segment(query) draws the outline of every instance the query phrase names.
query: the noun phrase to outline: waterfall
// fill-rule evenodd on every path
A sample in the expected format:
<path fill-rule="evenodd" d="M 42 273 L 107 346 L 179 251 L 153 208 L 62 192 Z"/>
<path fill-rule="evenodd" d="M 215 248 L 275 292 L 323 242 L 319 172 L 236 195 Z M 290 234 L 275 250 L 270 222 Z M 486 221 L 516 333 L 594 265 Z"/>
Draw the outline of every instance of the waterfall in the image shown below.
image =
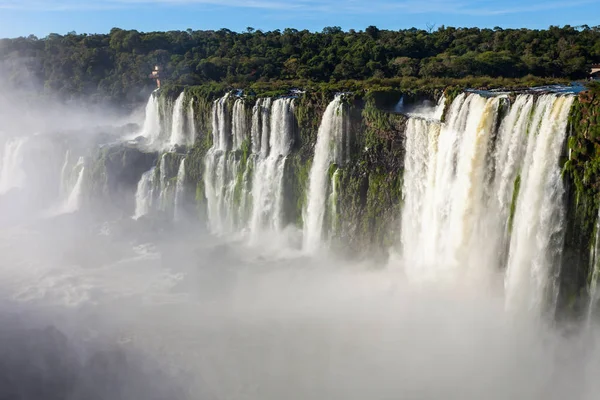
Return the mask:
<path fill-rule="evenodd" d="M 168 188 L 169 190 L 169 183 L 167 179 L 167 171 L 166 158 L 168 153 L 164 153 L 161 157 L 159 163 L 159 183 L 158 181 L 159 195 L 158 197 L 159 201 L 158 206 L 161 211 L 166 211 L 168 207 L 169 197 Z"/>
<path fill-rule="evenodd" d="M 82 187 L 85 174 L 84 158 L 80 157 L 77 164 L 73 169 L 73 172 L 78 171 L 77 179 L 73 187 L 62 208 L 62 213 L 72 213 L 78 211 L 80 207 L 81 203 L 82 191 Z"/>
<path fill-rule="evenodd" d="M 211 230 L 215 233 L 227 233 L 232 232 L 238 222 L 236 218 L 237 214 L 234 199 L 234 194 L 239 165 L 239 161 L 236 157 L 236 154 L 229 151 L 233 142 L 232 135 L 232 115 L 240 117 L 240 102 L 234 102 L 238 105 L 237 114 L 233 114 L 228 110 L 229 94 L 213 102 L 212 123 L 213 146 L 208 151 L 205 158 L 205 168 L 204 175 L 205 193 L 207 201 L 208 223 Z"/>
<path fill-rule="evenodd" d="M 61 174 L 59 192 L 61 196 L 66 196 L 68 192 L 70 176 L 68 169 L 69 164 L 70 160 L 70 151 L 71 150 L 67 149 L 64 160 L 63 165 L 61 169 Z"/>
<path fill-rule="evenodd" d="M 188 138 L 187 143 L 189 146 L 193 146 L 195 144 L 196 136 L 195 113 L 194 110 L 194 99 L 192 98 L 189 102 L 188 109 L 187 113 L 188 123 L 187 122 L 189 132 L 188 133 Z"/>
<path fill-rule="evenodd" d="M 563 199 L 564 191 L 559 162 L 565 139 L 568 114 L 574 98 L 562 96 L 544 95 L 537 99 L 528 138 L 527 151 L 524 162 L 521 183 L 521 188 L 515 214 L 505 284 L 507 308 L 514 310 L 526 305 L 531 309 L 543 311 L 543 305 L 549 303 L 552 308 L 556 298 L 556 291 L 552 279 L 559 261 L 564 237 L 564 216 Z"/>
<path fill-rule="evenodd" d="M 223 97 L 214 101 L 213 105 L 212 120 L 212 127 L 213 143 L 212 150 L 216 151 L 218 150 L 225 151 L 230 148 L 231 138 L 231 119 L 230 119 L 227 107 L 229 96 L 229 93 Z"/>
<path fill-rule="evenodd" d="M 234 103 L 232 119 L 232 126 L 233 148 L 235 150 L 241 149 L 247 135 L 246 126 L 245 106 L 243 99 L 236 99 Z"/>
<path fill-rule="evenodd" d="M 445 95 L 442 95 L 439 100 L 432 117 L 436 120 L 441 120 L 445 109 L 446 104 L 446 99 Z"/>
<path fill-rule="evenodd" d="M 486 209 L 485 199 L 486 171 L 489 166 L 486 157 L 492 134 L 492 129 L 497 116 L 499 98 L 486 99 L 477 95 L 466 96 L 462 94 L 454 101 L 449 113 L 448 123 L 441 127 L 435 122 L 428 123 L 410 120 L 407 129 L 407 157 L 403 191 L 405 202 L 403 214 L 402 246 L 406 273 L 411 280 L 456 279 L 470 271 L 478 262 L 472 254 L 476 242 L 481 239 L 482 223 Z"/>
<path fill-rule="evenodd" d="M 4 145 L 4 149 L 1 162 L 0 179 L 0 194 L 6 193 L 10 190 L 16 188 L 23 188 L 25 184 L 26 174 L 23 165 L 25 160 L 25 156 L 24 152 L 28 141 L 28 137 L 16 137 L 8 140 Z"/>
<path fill-rule="evenodd" d="M 176 180 L 176 184 L 174 206 L 174 217 L 175 221 L 180 221 L 182 217 L 182 214 L 185 197 L 185 181 L 186 177 L 185 166 L 185 158 L 183 158 L 180 163 Z"/>
<path fill-rule="evenodd" d="M 149 144 L 153 144 L 157 142 L 159 138 L 161 130 L 161 124 L 159 108 L 159 101 L 157 92 L 156 91 L 151 94 L 145 109 L 145 119 L 142 130 L 141 135 L 146 138 Z"/>
<path fill-rule="evenodd" d="M 170 143 L 171 146 L 180 145 L 186 144 L 186 139 L 184 129 L 184 123 L 185 119 L 184 110 L 184 101 L 185 95 L 182 91 L 181 93 L 177 98 L 174 104 L 172 116 L 172 121 Z"/>
<path fill-rule="evenodd" d="M 333 174 L 331 180 L 331 188 L 329 200 L 330 232 L 337 232 L 338 226 L 338 204 L 340 171 L 339 167 Z"/>
<path fill-rule="evenodd" d="M 307 206 L 304 213 L 305 215 L 303 245 L 305 250 L 311 252 L 317 250 L 320 246 L 323 234 L 325 210 L 327 206 L 328 192 L 330 186 L 329 171 L 331 163 L 340 164 L 344 162 L 344 154 L 348 136 L 345 131 L 345 115 L 341 95 L 337 97 L 329 104 L 323 116 L 318 132 L 313 162 L 309 176 Z"/>
<path fill-rule="evenodd" d="M 137 189 L 135 197 L 136 203 L 135 208 L 134 219 L 138 219 L 143 216 L 148 214 L 152 209 L 154 197 L 154 189 L 155 169 L 154 167 L 143 174 L 137 186 Z"/>
<path fill-rule="evenodd" d="M 554 298 L 553 281 L 563 240 L 564 213 L 562 201 L 564 190 L 560 174 L 559 160 L 565 139 L 567 116 L 574 97 L 547 95 L 536 98 L 531 95 L 519 95 L 505 115 L 499 114 L 500 106 L 507 106 L 507 99 L 500 97 L 485 98 L 476 94 L 461 94 L 451 104 L 445 123 L 411 117 L 406 125 L 406 152 L 404 177 L 401 246 L 405 273 L 411 281 L 444 280 L 483 279 L 506 267 L 505 287 L 507 309 L 522 307 L 540 310 L 541 305 Z"/>
<path fill-rule="evenodd" d="M 403 199 L 404 199 L 402 219 L 402 248 L 407 275 L 413 279 L 417 276 L 426 276 L 427 272 L 424 257 L 425 245 L 423 241 L 432 240 L 432 234 L 428 228 L 428 224 L 432 223 L 434 210 L 431 203 L 434 203 L 434 193 L 432 189 L 436 184 L 435 177 L 439 135 L 441 126 L 437 123 L 418 118 L 411 118 L 407 121 L 406 132 L 406 154 L 404 164 Z"/>
<path fill-rule="evenodd" d="M 277 231 L 284 227 L 283 205 L 284 201 L 283 181 L 286 158 L 290 153 L 293 140 L 294 118 L 293 98 L 275 100 L 274 102 L 268 101 L 257 103 L 253 112 L 253 119 L 252 136 L 255 141 L 262 139 L 260 143 L 253 142 L 252 149 L 261 152 L 257 155 L 252 188 L 253 210 L 251 220 L 251 231 L 255 234 L 266 228 Z M 270 125 L 268 130 L 269 134 L 263 134 L 266 130 L 264 125 Z M 263 141 L 269 138 L 268 147 L 264 146 Z M 270 113 L 270 121 L 266 118 Z M 272 107 L 269 113 L 267 107 Z"/>

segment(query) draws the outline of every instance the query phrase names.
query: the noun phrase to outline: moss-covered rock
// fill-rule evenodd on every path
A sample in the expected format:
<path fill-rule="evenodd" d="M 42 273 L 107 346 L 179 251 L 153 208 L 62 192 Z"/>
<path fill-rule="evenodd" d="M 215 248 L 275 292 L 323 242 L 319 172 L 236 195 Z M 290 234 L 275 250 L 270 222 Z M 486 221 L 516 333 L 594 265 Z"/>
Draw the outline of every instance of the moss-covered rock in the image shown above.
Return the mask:
<path fill-rule="evenodd" d="M 591 267 L 590 253 L 594 243 L 596 224 L 600 202 L 600 123 L 600 90 L 582 92 L 574 102 L 569 117 L 568 161 L 564 163 L 563 174 L 567 191 L 566 202 L 566 216 L 567 222 L 560 281 L 559 313 L 574 315 L 581 315 L 587 306 L 588 301 L 587 290 L 593 271 Z"/>
<path fill-rule="evenodd" d="M 159 155 L 154 152 L 145 152 L 131 145 L 125 144 L 100 147 L 91 155 L 84 182 L 84 202 L 93 207 L 102 209 L 106 211 L 118 211 L 131 214 L 135 208 L 134 195 L 138 183 L 143 173 L 147 171 L 156 164 Z M 110 205 L 111 210 L 106 210 L 107 205 Z"/>

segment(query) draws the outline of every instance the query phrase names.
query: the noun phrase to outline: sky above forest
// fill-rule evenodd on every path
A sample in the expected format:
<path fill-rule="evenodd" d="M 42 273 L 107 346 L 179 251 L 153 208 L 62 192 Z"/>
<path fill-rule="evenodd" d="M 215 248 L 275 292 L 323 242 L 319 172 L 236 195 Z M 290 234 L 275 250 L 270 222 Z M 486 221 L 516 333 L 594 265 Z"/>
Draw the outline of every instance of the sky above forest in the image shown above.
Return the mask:
<path fill-rule="evenodd" d="M 270 30 L 290 28 L 320 31 L 327 26 L 339 26 L 345 30 L 362 30 L 370 25 L 393 30 L 415 27 L 421 29 L 443 25 L 459 27 L 546 28 L 551 25 L 593 26 L 600 25 L 600 0 L 430 0 L 78 0 L 0 0 L 0 37 L 12 37 L 34 35 L 44 37 L 50 33 L 65 34 L 72 31 L 79 33 L 107 33 L 114 27 L 144 31 L 193 30 L 214 30 L 225 28 L 235 31 L 244 31 L 248 27 L 265 31 Z"/>

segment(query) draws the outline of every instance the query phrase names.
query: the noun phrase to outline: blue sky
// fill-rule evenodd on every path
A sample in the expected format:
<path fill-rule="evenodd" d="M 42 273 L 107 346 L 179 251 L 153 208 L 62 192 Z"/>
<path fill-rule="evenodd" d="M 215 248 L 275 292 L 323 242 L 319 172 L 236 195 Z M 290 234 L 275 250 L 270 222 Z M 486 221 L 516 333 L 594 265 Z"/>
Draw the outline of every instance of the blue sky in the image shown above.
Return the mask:
<path fill-rule="evenodd" d="M 429 24 L 452 26 L 513 27 L 545 28 L 551 25 L 600 25 L 600 0 L 358 0 L 0 0 L 0 37 L 25 36 L 32 33 L 42 38 L 51 32 L 63 34 L 71 31 L 93 33 L 104 33 L 115 27 L 145 31 L 161 30 L 214 29 L 226 28 L 237 31 L 250 27 L 265 30 L 292 28 L 319 31 L 326 26 L 340 26 L 344 29 L 363 29 L 371 24 L 385 29 L 424 28 Z"/>

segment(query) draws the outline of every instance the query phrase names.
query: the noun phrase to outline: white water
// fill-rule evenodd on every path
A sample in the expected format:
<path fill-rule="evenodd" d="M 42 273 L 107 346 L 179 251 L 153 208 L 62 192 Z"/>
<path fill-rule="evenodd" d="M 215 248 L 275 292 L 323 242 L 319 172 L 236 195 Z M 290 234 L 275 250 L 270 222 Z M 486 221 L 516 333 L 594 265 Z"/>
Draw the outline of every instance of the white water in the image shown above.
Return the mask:
<path fill-rule="evenodd" d="M 552 280 L 562 242 L 563 211 L 559 159 L 565 138 L 567 116 L 573 97 L 542 96 L 536 101 L 531 95 L 519 95 L 499 126 L 496 142 L 492 142 L 501 99 L 497 97 L 488 99 L 475 94 L 461 94 L 452 104 L 445 124 L 414 118 L 408 120 L 406 134 L 407 138 L 403 193 L 404 201 L 402 216 L 402 258 L 406 275 L 412 282 L 439 281 L 467 282 L 474 279 L 481 286 L 500 270 L 506 268 L 506 304 L 509 309 L 534 309 L 538 311 L 548 296 L 552 297 Z M 518 197 L 514 192 L 517 176 L 522 180 Z M 512 229 L 510 225 L 511 206 L 516 208 Z"/>
<path fill-rule="evenodd" d="M 159 163 L 159 180 L 158 184 L 159 192 L 159 197 L 158 195 L 159 203 L 158 203 L 160 211 L 166 211 L 169 205 L 169 183 L 167 179 L 166 157 L 168 153 L 164 153 L 161 157 Z"/>
<path fill-rule="evenodd" d="M 445 95 L 442 95 L 438 101 L 438 103 L 433 114 L 433 119 L 437 120 L 441 120 L 445 109 L 446 104 L 446 99 Z"/>
<path fill-rule="evenodd" d="M 25 161 L 25 150 L 28 139 L 27 137 L 16 137 L 8 140 L 4 145 L 4 149 L 1 162 L 0 177 L 0 194 L 3 194 L 12 189 L 25 187 L 26 175 L 23 165 Z"/>
<path fill-rule="evenodd" d="M 287 155 L 290 153 L 293 139 L 293 99 L 280 99 L 273 101 L 270 113 L 263 110 L 262 104 L 257 104 L 254 111 L 254 116 L 265 116 L 270 114 L 270 120 L 262 120 L 262 124 L 269 124 L 270 135 L 262 135 L 260 139 L 269 137 L 268 150 L 264 151 L 265 147 L 258 143 L 253 143 L 253 150 L 262 149 L 256 157 L 252 187 L 253 208 L 251 220 L 251 230 L 255 235 L 266 229 L 279 232 L 284 226 L 283 214 L 284 192 L 284 171 Z M 264 132 L 266 128 L 260 126 L 259 120 L 255 118 L 256 126 L 252 127 L 253 137 L 257 140 L 259 136 L 257 132 Z M 270 101 L 265 103 L 265 108 L 271 105 Z"/>
<path fill-rule="evenodd" d="M 185 94 L 183 91 L 177 98 L 174 104 L 172 116 L 172 121 L 170 143 L 171 146 L 180 145 L 186 144 L 186 137 L 184 129 L 185 115 L 184 102 Z"/>
<path fill-rule="evenodd" d="M 497 98 L 488 99 L 475 95 L 466 97 L 462 94 L 453 102 L 447 123 L 441 128 L 434 122 L 428 124 L 413 122 L 409 123 L 407 133 L 407 169 L 404 180 L 405 207 L 402 218 L 403 222 L 402 243 L 406 273 L 411 280 L 456 280 L 478 268 L 479 261 L 471 255 L 482 234 L 480 225 L 486 211 L 485 188 L 487 165 L 486 155 L 499 102 Z M 411 223 L 417 226 L 410 228 Z"/>
<path fill-rule="evenodd" d="M 71 213 L 75 212 L 79 210 L 81 205 L 82 189 L 85 173 L 84 158 L 80 157 L 77 164 L 74 168 L 74 170 L 80 169 L 79 170 L 75 184 L 73 187 L 62 208 L 62 213 Z"/>
<path fill-rule="evenodd" d="M 229 149 L 231 144 L 231 115 L 228 111 L 228 100 L 230 96 L 228 92 L 225 96 L 219 99 L 215 100 L 213 104 L 212 125 L 213 145 L 211 149 L 215 151 L 220 150 L 225 151 Z"/>
<path fill-rule="evenodd" d="M 143 216 L 148 214 L 152 209 L 154 201 L 154 191 L 155 187 L 154 183 L 155 175 L 155 169 L 154 167 L 143 174 L 138 184 L 135 197 L 136 203 L 135 208 L 134 219 L 138 219 Z"/>
<path fill-rule="evenodd" d="M 177 176 L 176 183 L 175 195 L 174 204 L 174 221 L 180 221 L 183 216 L 182 211 L 184 203 L 186 173 L 185 168 L 185 158 L 183 158 L 180 163 Z"/>
<path fill-rule="evenodd" d="M 252 154 L 258 155 L 259 153 L 265 159 L 268 155 L 269 145 L 270 117 L 272 102 L 271 98 L 257 99 L 257 101 L 253 109 L 251 137 L 252 145 Z"/>
<path fill-rule="evenodd" d="M 68 171 L 68 167 L 70 162 L 70 151 L 68 148 L 65 154 L 65 158 L 61 170 L 61 174 L 59 192 L 61 196 L 65 196 L 68 194 L 69 188 L 70 175 L 70 171 Z"/>
<path fill-rule="evenodd" d="M 574 97 L 543 95 L 537 101 L 531 127 L 528 134 L 527 152 L 521 182 L 521 187 L 515 217 L 505 283 L 507 307 L 513 311 L 522 310 L 524 306 L 539 312 L 543 311 L 544 304 L 548 304 L 552 311 L 556 296 L 553 279 L 560 257 L 563 240 L 564 218 L 563 198 L 564 190 L 559 164 L 559 160 L 565 139 L 568 114 Z"/>
<path fill-rule="evenodd" d="M 161 122 L 159 108 L 159 101 L 158 94 L 156 91 L 151 94 L 145 109 L 145 118 L 142 130 L 141 135 L 146 138 L 149 144 L 152 145 L 156 143 L 159 139 L 160 134 L 161 130 Z"/>
<path fill-rule="evenodd" d="M 324 227 L 324 219 L 327 203 L 330 184 L 329 179 L 329 168 L 332 163 L 342 164 L 345 159 L 345 145 L 348 136 L 345 131 L 344 110 L 341 96 L 337 96 L 328 106 L 322 118 L 317 137 L 313 161 L 309 177 L 307 201 L 307 206 L 305 212 L 303 245 L 304 251 L 314 252 L 321 246 Z"/>
<path fill-rule="evenodd" d="M 205 158 L 205 165 L 204 180 L 207 203 L 208 225 L 212 232 L 217 234 L 232 233 L 240 223 L 238 219 L 239 210 L 235 205 L 233 199 L 239 165 L 239 161 L 234 154 L 228 151 L 231 147 L 233 142 L 232 131 L 232 117 L 240 115 L 240 102 L 234 103 L 238 106 L 237 113 L 233 114 L 228 108 L 230 94 L 226 94 L 223 98 L 217 100 L 213 103 L 212 124 L 213 145 L 208 151 Z"/>
<path fill-rule="evenodd" d="M 196 127 L 194 107 L 194 100 L 192 97 L 189 102 L 187 114 L 188 122 L 187 121 L 188 129 L 188 138 L 187 142 L 188 146 L 193 146 L 195 142 L 197 133 L 196 132 Z"/>
<path fill-rule="evenodd" d="M 232 127 L 233 149 L 238 150 L 242 148 L 242 143 L 246 140 L 247 134 L 247 127 L 244 101 L 241 99 L 236 99 L 234 103 L 232 119 Z"/>

